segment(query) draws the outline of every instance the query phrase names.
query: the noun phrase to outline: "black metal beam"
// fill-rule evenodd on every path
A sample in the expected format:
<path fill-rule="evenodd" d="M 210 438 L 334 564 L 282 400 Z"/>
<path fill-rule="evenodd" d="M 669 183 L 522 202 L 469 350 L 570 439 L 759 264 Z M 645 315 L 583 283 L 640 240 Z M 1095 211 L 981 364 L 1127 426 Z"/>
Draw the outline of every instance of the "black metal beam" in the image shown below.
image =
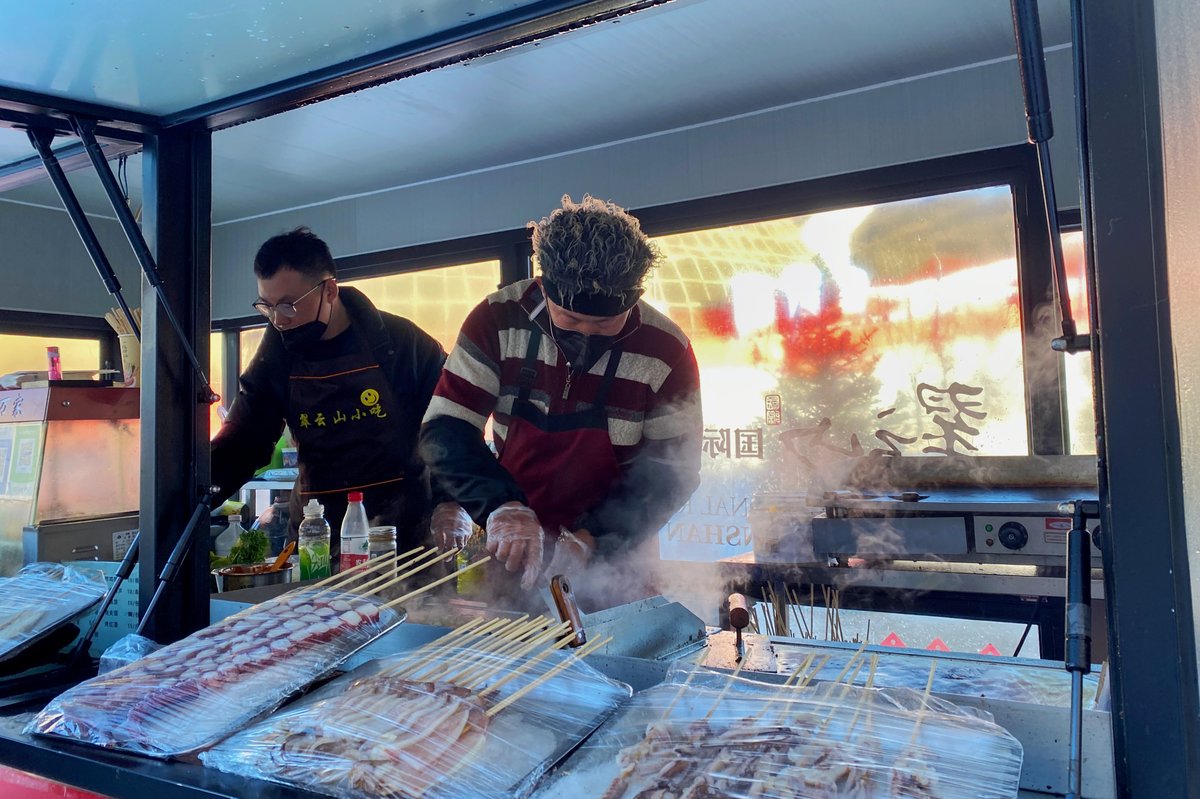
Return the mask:
<path fill-rule="evenodd" d="M 143 611 L 154 592 L 156 579 L 209 482 L 209 419 L 207 403 L 201 399 L 201 382 L 186 357 L 184 344 L 172 329 L 159 297 L 170 303 L 198 358 L 207 364 L 209 353 L 211 253 L 211 135 L 200 127 L 167 130 L 147 140 L 143 166 L 144 194 L 143 232 L 163 273 L 162 294 L 144 283 L 141 415 L 141 532 L 140 591 Z M 207 536 L 201 534 L 187 555 L 175 586 L 160 602 L 145 631 L 159 642 L 169 642 L 208 624 Z"/>
<path fill-rule="evenodd" d="M 1096 272 L 1097 328 L 1105 426 L 1100 444 L 1106 463 L 1109 500 L 1103 512 L 1105 589 L 1109 602 L 1109 639 L 1117 780 L 1120 797 L 1196 797 L 1200 778 L 1200 712 L 1196 671 L 1195 614 L 1191 601 L 1180 444 L 1180 433 L 1168 293 L 1161 137 L 1153 3 L 1120 0 L 1087 0 L 1082 26 L 1086 62 L 1088 167 L 1093 194 L 1088 208 Z"/>
<path fill-rule="evenodd" d="M 160 122 L 166 126 L 203 122 L 211 131 L 273 115 L 306 105 L 549 37 L 556 34 L 663 4 L 671 0 L 544 0 L 374 53 L 163 117 Z"/>
<path fill-rule="evenodd" d="M 139 326 L 128 305 L 123 293 L 121 285 L 89 221 L 52 149 L 53 133 L 40 129 L 29 129 L 28 136 L 59 196 L 107 291 L 115 298 L 132 330 L 140 338 Z"/>
<path fill-rule="evenodd" d="M 95 122 L 72 118 L 72 127 L 80 139 L 102 185 L 118 220 L 150 286 L 162 295 L 162 283 L 158 267 L 114 174 L 109 168 L 95 134 Z M 200 362 L 172 311 L 170 303 L 162 303 L 161 308 L 169 323 L 179 336 L 179 341 L 189 362 L 195 370 L 206 392 L 206 402 L 215 402 L 220 399 L 212 390 L 207 377 L 207 365 Z"/>
<path fill-rule="evenodd" d="M 0 193 L 12 189 L 40 181 L 46 178 L 41 159 L 37 154 L 0 165 Z M 91 166 L 90 159 L 82 144 L 76 142 L 56 149 L 54 151 L 62 170 L 66 173 Z M 141 152 L 141 144 L 130 142 L 107 142 L 101 144 L 104 157 L 109 160 L 125 155 Z"/>
<path fill-rule="evenodd" d="M 80 116 L 101 121 L 102 125 L 98 133 L 102 138 L 140 142 L 145 134 L 152 133 L 161 127 L 159 119 L 154 115 L 34 92 L 0 85 L 0 126 L 19 127 L 37 127 L 53 130 L 58 133 L 71 134 L 69 116 Z"/>

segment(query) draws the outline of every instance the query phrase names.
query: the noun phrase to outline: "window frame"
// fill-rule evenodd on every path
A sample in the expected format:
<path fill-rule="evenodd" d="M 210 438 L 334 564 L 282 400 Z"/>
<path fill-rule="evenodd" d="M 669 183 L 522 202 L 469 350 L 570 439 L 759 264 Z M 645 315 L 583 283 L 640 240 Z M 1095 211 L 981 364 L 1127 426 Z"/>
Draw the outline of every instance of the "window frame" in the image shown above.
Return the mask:
<path fill-rule="evenodd" d="M 1026 403 L 1026 432 L 1030 456 L 1064 455 L 1069 451 L 1067 409 L 1064 401 L 1065 369 L 1061 358 L 1050 352 L 1050 340 L 1059 330 L 1056 317 L 1049 333 L 1038 329 L 1038 308 L 1055 308 L 1048 226 L 1045 221 L 1036 149 L 1026 144 L 878 168 L 823 178 L 632 210 L 651 237 L 817 213 L 842 208 L 885 203 L 1005 184 L 1012 190 L 1023 352 L 1023 378 Z M 1055 369 L 1033 381 L 1034 364 L 1055 358 Z"/>
<path fill-rule="evenodd" d="M 817 213 L 841 208 L 886 203 L 991 186 L 1008 186 L 1013 194 L 1014 231 L 1024 357 L 1022 363 L 1026 410 L 1026 433 L 1030 457 L 1068 454 L 1070 423 L 1065 398 L 1065 365 L 1058 355 L 1050 352 L 1050 340 L 1060 330 L 1056 315 L 1047 320 L 1044 308 L 1056 314 L 1048 228 L 1045 218 L 1036 149 L 1029 143 L 688 200 L 631 210 L 649 236 L 661 236 Z M 336 258 L 339 277 L 347 280 L 398 275 L 485 260 L 498 260 L 502 266 L 498 288 L 533 275 L 529 231 L 524 228 Z M 236 344 L 239 331 L 267 324 L 260 316 L 251 315 L 213 321 L 212 330 L 226 333 L 224 356 L 235 363 L 225 362 L 225 396 L 234 396 L 242 368 Z M 1066 231 L 1079 213 L 1070 209 L 1058 212 Z M 1049 358 L 1054 358 L 1055 369 L 1038 369 Z M 1043 372 L 1037 381 L 1032 379 L 1035 370 Z M 1044 313 L 1040 330 L 1038 312 Z"/>
<path fill-rule="evenodd" d="M 120 369 L 119 347 L 116 334 L 102 316 L 92 316 L 4 309 L 0 309 L 0 335 L 19 335 L 98 340 L 99 344 L 99 368 Z"/>

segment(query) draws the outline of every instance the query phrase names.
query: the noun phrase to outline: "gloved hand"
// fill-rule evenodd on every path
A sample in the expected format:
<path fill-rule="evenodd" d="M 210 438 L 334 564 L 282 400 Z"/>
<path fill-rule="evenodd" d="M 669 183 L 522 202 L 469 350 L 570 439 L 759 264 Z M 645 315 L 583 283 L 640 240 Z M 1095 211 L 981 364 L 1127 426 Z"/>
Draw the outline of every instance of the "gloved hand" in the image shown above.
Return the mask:
<path fill-rule="evenodd" d="M 473 520 L 457 502 L 442 502 L 435 507 L 431 516 L 430 527 L 431 533 L 440 548 L 444 550 L 463 547 L 473 532 Z"/>
<path fill-rule="evenodd" d="M 581 573 L 590 561 L 595 548 L 594 539 L 588 531 L 582 529 L 573 533 L 565 528 L 560 528 L 560 536 L 556 544 L 552 559 L 543 576 L 548 580 L 558 574 L 572 576 Z"/>
<path fill-rule="evenodd" d="M 522 570 L 521 587 L 526 590 L 533 588 L 541 572 L 544 549 L 544 533 L 533 510 L 521 503 L 513 501 L 500 506 L 491 513 L 486 522 L 486 549 L 504 564 L 508 572 Z"/>

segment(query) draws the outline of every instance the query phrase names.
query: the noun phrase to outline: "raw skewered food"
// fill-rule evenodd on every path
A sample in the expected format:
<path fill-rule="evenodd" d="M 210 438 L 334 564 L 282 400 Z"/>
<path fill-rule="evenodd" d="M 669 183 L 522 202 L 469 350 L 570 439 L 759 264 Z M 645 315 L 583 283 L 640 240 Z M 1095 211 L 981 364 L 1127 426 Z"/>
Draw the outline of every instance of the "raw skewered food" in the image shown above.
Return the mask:
<path fill-rule="evenodd" d="M 577 650 L 569 654 L 559 650 L 570 641 L 569 625 L 556 625 L 544 618 L 475 621 L 420 649 L 369 663 L 199 755 L 206 765 L 235 774 L 277 782 L 346 799 L 514 799 L 525 796 L 547 767 L 573 747 L 630 693 L 628 686 L 607 679 L 581 661 Z"/>
<path fill-rule="evenodd" d="M 295 771 L 310 774 L 314 780 L 310 787 L 327 791 L 341 786 L 385 799 L 417 799 L 439 781 L 448 778 L 482 746 L 489 721 L 481 698 L 464 688 L 438 683 L 415 683 L 401 678 L 357 679 L 342 695 L 326 700 L 318 711 L 283 717 L 259 743 L 276 747 L 272 763 L 282 775 Z"/>
<path fill-rule="evenodd" d="M 132 663 L 74 687 L 51 702 L 29 725 L 29 732 L 68 737 L 96 745 L 160 757 L 175 756 L 210 745 L 257 716 L 276 707 L 283 699 L 335 667 L 340 661 L 403 618 L 371 598 L 339 592 L 304 589 L 252 607 Z"/>
<path fill-rule="evenodd" d="M 14 656 L 50 629 L 79 615 L 101 599 L 106 589 L 103 574 L 97 570 L 83 569 L 51 563 L 36 563 L 23 567 L 14 577 L 0 578 L 0 596 L 4 597 L 3 606 L 0 610 L 0 661 Z"/>

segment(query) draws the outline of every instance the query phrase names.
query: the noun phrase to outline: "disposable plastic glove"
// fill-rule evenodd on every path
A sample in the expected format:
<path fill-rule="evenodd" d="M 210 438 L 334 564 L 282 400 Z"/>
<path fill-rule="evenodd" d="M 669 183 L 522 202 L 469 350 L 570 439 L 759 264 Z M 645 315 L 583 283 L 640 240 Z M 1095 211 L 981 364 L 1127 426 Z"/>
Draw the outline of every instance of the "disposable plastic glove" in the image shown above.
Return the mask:
<path fill-rule="evenodd" d="M 457 502 L 442 502 L 435 507 L 431 516 L 430 527 L 434 539 L 443 550 L 448 550 L 452 548 L 462 548 L 470 537 L 473 531 L 473 520 Z"/>
<path fill-rule="evenodd" d="M 556 544 L 552 559 L 543 576 L 547 580 L 558 575 L 574 576 L 582 572 L 590 561 L 595 548 L 594 538 L 585 530 L 580 530 L 573 533 L 565 528 L 560 528 L 560 536 Z"/>
<path fill-rule="evenodd" d="M 521 586 L 525 591 L 534 587 L 541 572 L 544 549 L 544 533 L 533 510 L 519 502 L 509 502 L 495 509 L 486 520 L 486 549 L 505 565 L 506 570 L 510 572 L 522 571 Z"/>

